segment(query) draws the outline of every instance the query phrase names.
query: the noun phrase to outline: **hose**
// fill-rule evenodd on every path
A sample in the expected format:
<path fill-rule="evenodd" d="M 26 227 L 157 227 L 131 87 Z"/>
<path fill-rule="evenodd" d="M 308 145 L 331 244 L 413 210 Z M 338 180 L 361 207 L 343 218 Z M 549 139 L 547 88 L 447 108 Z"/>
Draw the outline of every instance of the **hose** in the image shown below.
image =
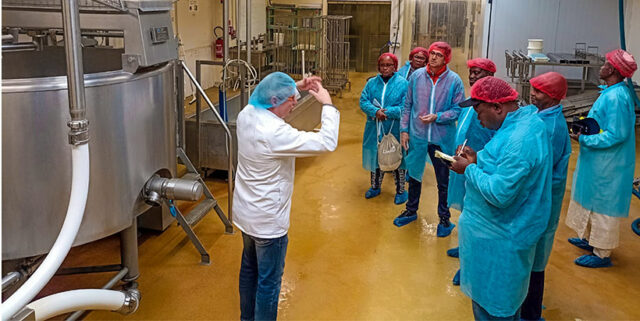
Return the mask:
<path fill-rule="evenodd" d="M 97 289 L 85 289 L 81 290 L 75 290 L 58 293 L 42 298 L 27 305 L 30 309 L 34 310 L 35 314 L 36 320 L 46 320 L 59 315 L 80 310 L 104 310 L 115 311 L 123 308 L 126 302 L 126 296 L 124 292 L 111 290 Z"/>
<path fill-rule="evenodd" d="M 8 320 L 34 298 L 44 287 L 59 268 L 69 251 L 75 239 L 82 221 L 86 204 L 88 192 L 90 171 L 89 152 L 88 144 L 81 145 L 72 147 L 72 177 L 71 192 L 66 217 L 60 232 L 51 250 L 40 266 L 30 278 L 11 296 L 2 304 L 2 320 Z"/>

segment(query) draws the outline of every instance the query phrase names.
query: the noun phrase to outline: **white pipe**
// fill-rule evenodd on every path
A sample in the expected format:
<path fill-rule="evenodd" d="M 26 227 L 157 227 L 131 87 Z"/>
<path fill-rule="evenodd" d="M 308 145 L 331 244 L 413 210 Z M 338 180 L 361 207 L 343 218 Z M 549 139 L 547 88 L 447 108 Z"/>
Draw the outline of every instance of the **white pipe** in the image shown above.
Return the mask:
<path fill-rule="evenodd" d="M 44 320 L 63 314 L 80 310 L 106 310 L 113 311 L 121 309 L 125 303 L 125 293 L 120 291 L 97 289 L 82 289 L 63 292 L 55 294 L 42 298 L 27 305 L 30 309 L 34 310 L 37 321 Z"/>
<path fill-rule="evenodd" d="M 82 221 L 88 194 L 90 170 L 89 153 L 89 149 L 88 144 L 81 145 L 72 147 L 72 178 L 71 193 L 67 212 L 65 220 L 61 230 L 51 250 L 41 265 L 29 279 L 11 296 L 2 304 L 2 320 L 8 320 L 34 298 L 44 287 L 59 268 L 69 251 L 75 239 Z"/>

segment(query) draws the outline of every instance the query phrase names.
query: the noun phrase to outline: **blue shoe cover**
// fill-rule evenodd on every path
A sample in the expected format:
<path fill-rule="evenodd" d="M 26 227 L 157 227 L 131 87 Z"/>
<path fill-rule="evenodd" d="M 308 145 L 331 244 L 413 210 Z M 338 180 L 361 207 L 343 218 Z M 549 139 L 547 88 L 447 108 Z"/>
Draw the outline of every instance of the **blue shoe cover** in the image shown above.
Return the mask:
<path fill-rule="evenodd" d="M 394 203 L 397 205 L 398 205 L 402 204 L 406 202 L 408 198 L 408 194 L 407 191 L 404 191 L 403 193 L 395 195 Z"/>
<path fill-rule="evenodd" d="M 459 269 L 458 269 L 452 281 L 453 285 L 455 286 L 459 286 L 460 284 L 460 274 L 461 270 Z"/>
<path fill-rule="evenodd" d="M 450 249 L 446 252 L 448 256 L 456 258 L 459 258 L 459 247 L 455 247 Z"/>
<path fill-rule="evenodd" d="M 456 225 L 454 223 L 450 222 L 448 227 L 446 227 L 442 224 L 438 224 L 437 229 L 437 237 L 445 237 L 449 236 Z"/>
<path fill-rule="evenodd" d="M 417 213 L 412 213 L 406 210 L 405 209 L 399 216 L 395 218 L 393 224 L 398 227 L 401 227 L 410 223 L 416 220 L 417 218 Z"/>
<path fill-rule="evenodd" d="M 575 264 L 579 265 L 580 266 L 592 268 L 609 267 L 613 265 L 609 257 L 603 258 L 601 258 L 595 255 L 584 255 L 579 257 L 575 260 Z"/>
<path fill-rule="evenodd" d="M 589 245 L 587 240 L 586 239 L 574 238 L 570 238 L 569 237 L 568 242 L 577 247 L 581 249 L 589 251 L 593 251 L 593 247 Z"/>
<path fill-rule="evenodd" d="M 372 188 L 369 188 L 365 194 L 365 198 L 368 199 L 378 196 L 381 192 L 381 190 L 380 188 L 376 189 Z"/>

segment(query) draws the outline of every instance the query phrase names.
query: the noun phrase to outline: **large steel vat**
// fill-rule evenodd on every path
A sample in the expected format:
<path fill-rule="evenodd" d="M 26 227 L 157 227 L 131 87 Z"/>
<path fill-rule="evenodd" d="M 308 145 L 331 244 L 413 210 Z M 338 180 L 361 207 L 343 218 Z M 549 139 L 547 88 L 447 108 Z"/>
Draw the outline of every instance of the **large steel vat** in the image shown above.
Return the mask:
<path fill-rule="evenodd" d="M 135 74 L 118 70 L 85 75 L 87 114 L 90 124 L 90 141 L 91 177 L 89 194 L 84 219 L 74 245 L 79 245 L 99 239 L 120 231 L 131 225 L 134 218 L 149 208 L 141 198 L 140 193 L 146 181 L 157 171 L 166 177 L 175 175 L 176 165 L 176 96 L 174 63 L 166 63 Z M 71 151 L 67 136 L 69 115 L 67 84 L 65 75 L 39 78 L 2 79 L 2 259 L 6 260 L 48 253 L 63 223 L 69 196 L 71 179 Z"/>

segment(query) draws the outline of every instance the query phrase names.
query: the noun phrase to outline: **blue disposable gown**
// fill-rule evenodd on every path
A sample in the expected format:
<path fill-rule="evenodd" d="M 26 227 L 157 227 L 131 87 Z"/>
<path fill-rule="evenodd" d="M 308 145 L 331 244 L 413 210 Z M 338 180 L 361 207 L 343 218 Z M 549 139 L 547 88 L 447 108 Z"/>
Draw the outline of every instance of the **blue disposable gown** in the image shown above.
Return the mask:
<path fill-rule="evenodd" d="M 530 106 L 521 108 L 508 114 L 502 125 L 496 132 L 494 136 L 477 155 L 477 164 L 471 164 L 465 169 L 466 189 L 463 211 L 459 220 L 460 261 L 461 265 L 461 290 L 479 304 L 492 315 L 502 317 L 514 315 L 521 305 L 527 293 L 536 244 L 545 230 L 550 216 L 552 168 L 552 154 L 549 136 L 544 123 L 536 114 L 538 109 Z"/>
<path fill-rule="evenodd" d="M 477 112 L 471 107 L 462 108 L 458 121 L 454 143 L 454 147 L 461 145 L 467 140 L 466 146 L 468 146 L 477 152 L 483 149 L 485 145 L 494 135 L 495 131 L 483 127 L 477 117 Z M 463 202 L 465 191 L 465 179 L 464 175 L 458 174 L 450 170 L 448 190 L 448 205 L 452 208 L 463 211 Z"/>
<path fill-rule="evenodd" d="M 547 228 L 536 246 L 534 262 L 532 270 L 537 273 L 545 270 L 551 251 L 560 216 L 566 185 L 568 166 L 571 150 L 571 143 L 565 118 L 562 112 L 562 105 L 558 105 L 538 112 L 538 116 L 545 122 L 549 135 L 550 133 L 553 155 L 552 184 L 551 213 Z"/>
<path fill-rule="evenodd" d="M 394 74 L 385 85 L 380 73 L 375 77 L 368 80 L 361 94 L 360 101 L 360 107 L 367 117 L 363 138 L 363 144 L 362 157 L 363 167 L 369 171 L 374 171 L 379 168 L 377 154 L 377 141 L 381 140 L 384 134 L 391 132 L 399 141 L 401 109 L 403 108 L 407 89 L 408 82 L 397 73 Z M 380 109 L 373 104 L 374 98 L 385 108 L 388 119 L 382 122 L 384 132 L 377 138 L 377 131 L 375 114 Z M 405 169 L 403 161 L 400 168 Z"/>
<path fill-rule="evenodd" d="M 408 80 L 410 76 L 409 73 L 411 69 L 410 61 L 407 61 L 397 72 L 399 75 Z"/>
<path fill-rule="evenodd" d="M 426 71 L 426 68 L 420 68 L 413 73 L 410 78 L 402 116 L 400 131 L 409 133 L 409 149 L 405 159 L 409 176 L 421 182 L 428 156 L 428 144 L 439 145 L 444 153 L 451 154 L 455 151 L 454 144 L 454 138 L 456 131 L 456 122 L 461 109 L 458 105 L 464 98 L 464 86 L 459 76 L 447 67 L 446 71 L 439 76 L 435 83 Z M 424 125 L 418 117 L 428 114 L 437 114 L 437 121 Z"/>
<path fill-rule="evenodd" d="M 580 151 L 573 179 L 572 192 L 572 199 L 586 209 L 601 214 L 613 217 L 627 217 L 630 206 L 632 185 L 635 165 L 635 118 L 633 101 L 626 84 L 622 82 L 605 88 L 590 110 L 588 117 L 594 118 L 598 123 L 602 131 L 595 135 L 580 135 Z"/>

